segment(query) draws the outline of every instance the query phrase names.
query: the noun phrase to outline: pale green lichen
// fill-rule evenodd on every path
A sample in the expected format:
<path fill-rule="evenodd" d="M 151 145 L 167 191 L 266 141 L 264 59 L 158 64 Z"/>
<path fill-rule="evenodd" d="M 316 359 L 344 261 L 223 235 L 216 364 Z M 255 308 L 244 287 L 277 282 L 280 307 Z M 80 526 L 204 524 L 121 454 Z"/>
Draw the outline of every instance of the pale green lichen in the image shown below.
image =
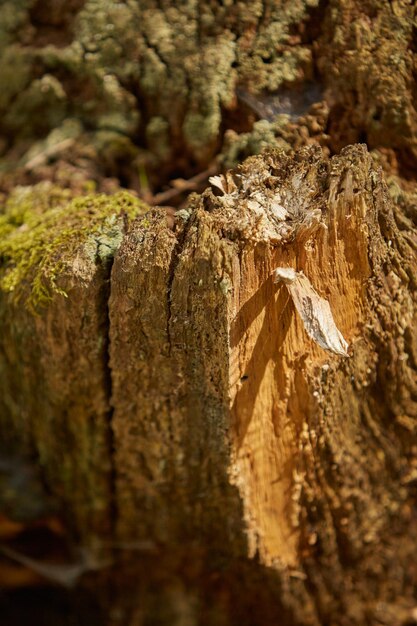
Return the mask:
<path fill-rule="evenodd" d="M 29 169 L 45 162 L 49 157 L 59 153 L 62 148 L 73 144 L 82 132 L 82 126 L 78 120 L 70 118 L 64 120 L 62 125 L 55 128 L 49 133 L 45 139 L 33 143 L 22 159 L 22 163 Z"/>
<path fill-rule="evenodd" d="M 56 188 L 46 182 L 33 187 L 16 189 L 6 202 L 0 215 L 0 288 L 16 299 L 23 299 L 30 308 L 35 309 L 49 302 L 54 294 L 67 295 L 60 284 L 61 273 L 69 271 L 74 254 L 83 249 L 86 256 L 93 255 L 93 261 L 106 263 L 114 254 L 121 241 L 124 219 L 133 219 L 147 210 L 146 206 L 130 193 L 123 191 L 110 196 L 102 194 L 72 198 L 69 191 Z"/>
<path fill-rule="evenodd" d="M 276 148 L 287 151 L 292 147 L 279 135 L 289 121 L 289 115 L 279 115 L 273 123 L 267 120 L 260 120 L 256 122 L 250 132 L 238 134 L 230 131 L 226 136 L 226 140 L 221 157 L 222 164 L 225 169 L 230 169 L 234 167 L 239 163 L 249 156 L 260 154 L 266 150 L 272 148 Z"/>
<path fill-rule="evenodd" d="M 183 152 L 190 161 L 204 164 L 212 159 L 222 140 L 224 113 L 236 106 L 236 84 L 242 84 L 254 91 L 276 89 L 283 83 L 301 79 L 312 65 L 310 45 L 293 45 L 291 38 L 294 25 L 307 19 L 310 7 L 317 5 L 317 0 L 295 0 L 283 9 L 280 5 L 266 10 L 264 0 L 256 0 L 252 3 L 196 3 L 192 0 L 177 6 L 173 3 L 163 7 L 146 0 L 141 3 L 106 0 L 85 0 L 77 12 L 63 7 L 62 25 L 57 27 L 56 17 L 48 24 L 48 12 L 41 4 L 27 0 L 0 3 L 0 77 L 5 88 L 0 96 L 0 113 L 4 134 L 21 143 L 23 154 L 28 137 L 41 141 L 69 118 L 80 120 L 81 126 L 76 142 L 90 142 L 97 159 L 117 175 L 112 163 L 131 163 L 134 170 L 144 158 L 151 171 Z M 50 36 L 40 33 L 32 15 L 34 4 L 50 31 Z M 60 27 L 63 46 L 54 43 Z M 133 155 L 135 148 L 141 148 L 147 154 Z M 144 139 L 144 145 L 138 147 L 138 137 Z M 123 137 L 124 142 L 117 141 L 117 134 Z"/>
<path fill-rule="evenodd" d="M 243 91 L 261 100 L 269 94 L 289 93 L 295 84 L 308 91 L 307 82 L 319 77 L 331 109 L 328 128 L 332 150 L 336 152 L 347 143 L 365 140 L 370 148 L 385 146 L 398 151 L 408 169 L 417 155 L 413 70 L 416 55 L 413 44 L 415 21 L 412 3 L 402 2 L 393 10 L 380 0 L 369 0 L 367 7 L 353 15 L 348 0 L 325 6 L 317 0 L 295 0 L 283 3 L 268 3 L 264 0 L 245 2 L 200 3 L 190 0 L 181 3 L 117 2 L 110 0 L 84 0 L 73 10 L 62 3 L 63 20 L 50 19 L 46 5 L 38 0 L 0 1 L 0 125 L 5 141 L 0 147 L 6 152 L 12 168 L 33 142 L 44 141 L 54 129 L 62 128 L 68 118 L 79 120 L 80 128 L 74 140 L 75 147 L 90 145 L 89 157 L 106 175 L 135 180 L 138 167 L 145 167 L 153 184 L 158 174 L 162 178 L 182 170 L 206 167 L 222 148 L 225 133 L 232 128 L 248 130 L 244 108 L 238 94 Z M 245 153 L 255 153 L 264 143 L 256 139 L 257 128 Z M 46 30 L 32 17 L 39 10 Z"/>
<path fill-rule="evenodd" d="M 161 117 L 155 117 L 151 118 L 147 126 L 146 135 L 148 146 L 152 149 L 153 153 L 159 157 L 163 161 L 169 159 L 170 150 L 169 129 L 169 125 L 168 121 Z"/>

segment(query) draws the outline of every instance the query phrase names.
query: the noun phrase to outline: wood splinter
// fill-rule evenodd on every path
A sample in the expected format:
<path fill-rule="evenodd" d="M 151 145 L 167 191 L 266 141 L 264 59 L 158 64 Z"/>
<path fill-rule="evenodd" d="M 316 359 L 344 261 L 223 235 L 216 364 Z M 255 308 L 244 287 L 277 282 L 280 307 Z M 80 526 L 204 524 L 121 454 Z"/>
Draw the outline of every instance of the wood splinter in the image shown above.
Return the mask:
<path fill-rule="evenodd" d="M 275 283 L 283 282 L 287 287 L 294 303 L 295 307 L 300 315 L 307 333 L 317 344 L 325 350 L 341 356 L 349 356 L 347 351 L 348 345 L 335 323 L 328 301 L 321 297 L 315 290 L 306 276 L 302 272 L 298 272 L 291 268 L 278 267 L 273 274 Z"/>

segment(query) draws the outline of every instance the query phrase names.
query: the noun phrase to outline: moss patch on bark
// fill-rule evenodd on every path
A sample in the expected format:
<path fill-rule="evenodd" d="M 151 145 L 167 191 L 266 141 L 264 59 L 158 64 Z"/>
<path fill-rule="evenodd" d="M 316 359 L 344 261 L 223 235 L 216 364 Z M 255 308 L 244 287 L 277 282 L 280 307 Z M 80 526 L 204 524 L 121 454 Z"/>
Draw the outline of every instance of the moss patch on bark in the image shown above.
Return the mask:
<path fill-rule="evenodd" d="M 15 299 L 23 298 L 28 306 L 36 308 L 49 302 L 53 293 L 67 295 L 60 285 L 60 274 L 68 259 L 75 257 L 80 246 L 94 258 L 98 257 L 103 262 L 112 257 L 122 238 L 124 219 L 133 219 L 145 211 L 147 207 L 132 194 L 123 191 L 110 196 L 99 194 L 72 198 L 69 191 L 54 187 L 46 182 L 37 186 L 17 188 L 7 200 L 0 215 L 0 286 L 2 290 L 13 293 Z"/>

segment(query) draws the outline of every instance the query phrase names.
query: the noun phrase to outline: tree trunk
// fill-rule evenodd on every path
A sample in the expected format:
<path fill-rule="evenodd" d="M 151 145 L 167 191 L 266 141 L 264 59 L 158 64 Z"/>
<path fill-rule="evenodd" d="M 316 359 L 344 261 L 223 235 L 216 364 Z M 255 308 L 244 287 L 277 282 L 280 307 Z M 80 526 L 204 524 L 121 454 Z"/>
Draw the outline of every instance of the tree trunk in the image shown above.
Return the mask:
<path fill-rule="evenodd" d="M 193 199 L 171 227 L 163 210 L 156 210 L 134 220 L 118 248 L 109 277 L 93 267 L 81 277 L 74 265 L 71 285 L 62 280 L 69 297 L 57 293 L 37 314 L 10 306 L 4 293 L 2 371 L 10 376 L 12 362 L 27 365 L 11 382 L 2 376 L 2 441 L 13 432 L 12 445 L 29 442 L 42 467 L 43 483 L 65 509 L 60 516 L 89 553 L 85 569 L 101 567 L 117 592 L 107 624 L 228 624 L 404 624 L 415 618 L 415 530 L 416 414 L 415 233 L 411 220 L 392 202 L 381 173 L 363 146 L 353 146 L 328 161 L 314 148 L 289 155 L 274 152 L 250 159 L 225 177 L 212 179 L 213 188 Z M 290 281 L 274 283 L 275 269 L 296 270 Z M 16 341 L 16 329 L 30 328 L 30 339 Z M 98 355 L 89 341 L 97 344 L 98 327 L 104 336 Z"/>
<path fill-rule="evenodd" d="M 417 622 L 417 568 L 415 562 L 417 455 L 416 207 L 417 117 L 415 104 L 417 51 L 415 6 L 406 0 L 309 0 L 236 2 L 64 0 L 7 0 L 0 3 L 0 372 L 0 584 L 13 590 L 0 596 L 0 611 L 9 626 L 31 623 L 39 610 L 41 626 L 59 625 L 66 610 L 70 621 L 91 626 L 201 625 L 406 626 Z M 150 205 L 169 204 L 170 208 L 150 209 L 128 192 L 105 196 L 91 191 L 113 192 L 127 186 Z M 56 585 L 30 594 L 29 586 Z"/>

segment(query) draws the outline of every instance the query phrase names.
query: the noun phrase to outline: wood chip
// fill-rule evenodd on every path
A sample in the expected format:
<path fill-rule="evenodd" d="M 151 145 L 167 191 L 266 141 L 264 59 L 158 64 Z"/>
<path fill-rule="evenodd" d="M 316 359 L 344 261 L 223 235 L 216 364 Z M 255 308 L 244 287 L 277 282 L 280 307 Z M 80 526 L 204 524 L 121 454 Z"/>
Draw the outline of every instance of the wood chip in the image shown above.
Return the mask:
<path fill-rule="evenodd" d="M 348 345 L 335 323 L 328 301 L 321 297 L 315 290 L 306 276 L 301 272 L 297 272 L 291 268 L 278 267 L 274 272 L 274 283 L 282 282 L 286 285 L 293 300 L 295 306 L 304 324 L 305 329 L 308 335 L 319 345 L 325 350 L 341 356 L 348 356 Z"/>

